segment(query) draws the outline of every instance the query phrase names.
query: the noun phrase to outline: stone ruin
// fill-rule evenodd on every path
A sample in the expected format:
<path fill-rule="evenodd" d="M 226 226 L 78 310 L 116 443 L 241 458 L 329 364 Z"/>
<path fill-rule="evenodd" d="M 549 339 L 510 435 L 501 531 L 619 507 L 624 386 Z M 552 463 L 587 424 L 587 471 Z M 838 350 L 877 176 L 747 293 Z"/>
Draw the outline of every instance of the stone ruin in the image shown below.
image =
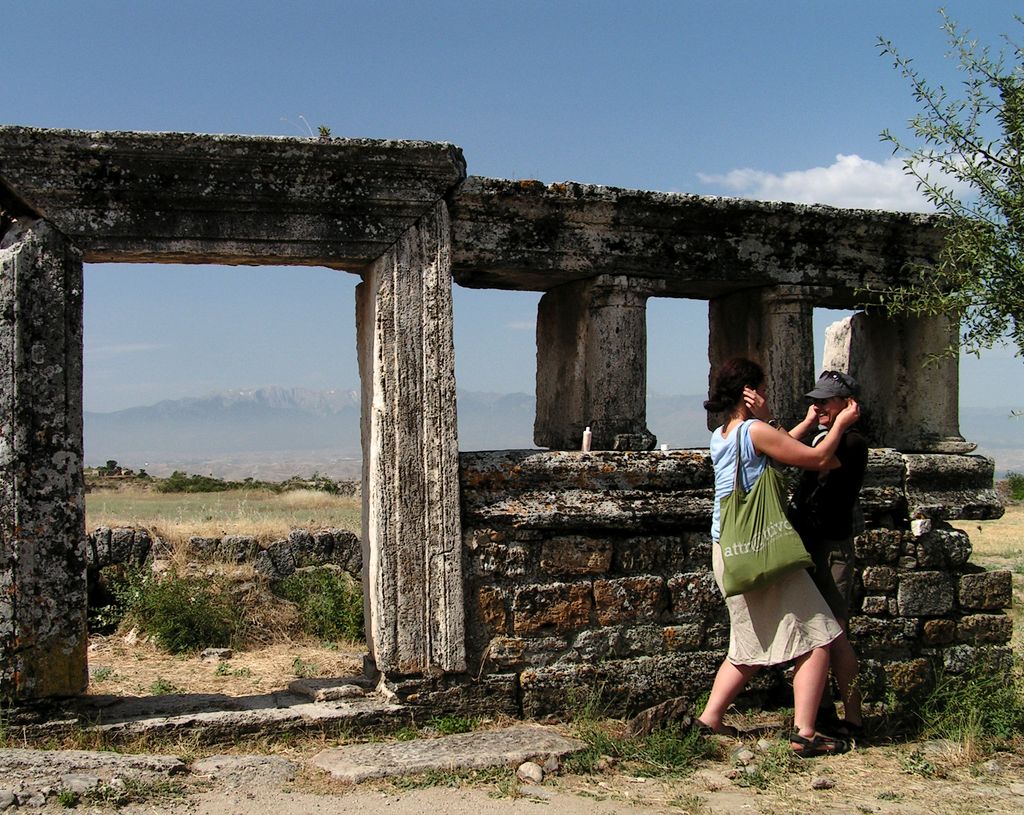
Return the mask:
<path fill-rule="evenodd" d="M 4 127 L 0 129 L 0 530 L 0 696 L 20 702 L 80 694 L 86 687 L 86 546 L 82 460 L 82 262 L 137 262 L 320 266 L 360 275 L 355 319 L 362 393 L 363 499 L 362 554 L 370 675 L 404 703 L 535 716 L 564 709 L 576 693 L 600 690 L 612 710 L 627 711 L 708 688 L 727 641 L 727 618 L 710 573 L 711 468 L 706 450 L 659 451 L 646 423 L 646 304 L 649 297 L 697 298 L 709 302 L 708 365 L 743 354 L 765 366 L 776 415 L 791 423 L 804 416 L 803 392 L 816 373 L 811 322 L 813 307 L 856 309 L 864 291 L 901 281 L 912 265 L 934 262 L 944 236 L 936 217 L 467 176 L 461 149 L 439 143 L 75 131 Z M 1008 657 L 1010 575 L 969 565 L 970 541 L 947 521 L 1000 517 L 991 460 L 976 456 L 959 432 L 957 361 L 923 362 L 955 338 L 956 325 L 943 318 L 892 318 L 862 311 L 830 330 L 823 366 L 846 368 L 864 384 L 872 449 L 863 498 L 868 530 L 857 539 L 858 589 L 851 627 L 869 697 L 919 686 L 938 665 L 958 671 L 983 656 Z M 451 285 L 466 287 L 539 291 L 535 442 L 545 450 L 458 453 Z M 578 452 L 584 426 L 593 428 L 592 453 Z M 781 681 L 769 672 L 758 687 Z"/>

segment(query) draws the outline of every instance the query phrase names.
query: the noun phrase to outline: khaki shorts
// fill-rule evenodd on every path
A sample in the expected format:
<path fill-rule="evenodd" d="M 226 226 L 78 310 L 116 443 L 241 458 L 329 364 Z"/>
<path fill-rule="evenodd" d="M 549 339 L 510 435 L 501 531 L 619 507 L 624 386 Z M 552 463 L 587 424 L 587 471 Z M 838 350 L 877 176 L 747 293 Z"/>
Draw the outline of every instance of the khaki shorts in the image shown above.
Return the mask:
<path fill-rule="evenodd" d="M 835 617 L 843 621 L 849 621 L 849 608 L 852 596 L 854 563 L 852 537 L 838 540 L 824 540 L 816 542 L 815 552 L 812 556 L 814 568 L 808 570 L 813 581 L 821 593 Z"/>

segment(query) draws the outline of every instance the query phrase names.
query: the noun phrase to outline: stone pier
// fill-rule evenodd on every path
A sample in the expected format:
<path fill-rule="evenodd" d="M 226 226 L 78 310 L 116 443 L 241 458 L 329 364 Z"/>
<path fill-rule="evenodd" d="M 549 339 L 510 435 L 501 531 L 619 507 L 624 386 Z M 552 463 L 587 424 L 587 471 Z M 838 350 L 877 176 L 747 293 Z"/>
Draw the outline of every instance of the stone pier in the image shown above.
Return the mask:
<path fill-rule="evenodd" d="M 646 299 L 664 290 L 664 282 L 623 276 L 601 275 L 584 281 L 571 283 L 546 291 L 538 306 L 535 444 L 552 449 L 579 449 L 584 428 L 592 428 L 592 449 L 648 450 L 657 442 L 646 426 Z"/>
<path fill-rule="evenodd" d="M 0 237 L 0 696 L 28 698 L 74 695 L 87 687 L 86 640 L 86 567 L 82 424 L 82 263 L 80 255 L 49 222 L 22 218 Z"/>
<path fill-rule="evenodd" d="M 396 675 L 465 671 L 458 482 L 458 457 L 450 262 L 450 231 L 445 204 L 438 203 L 432 212 L 401 236 L 397 243 L 372 265 L 358 288 L 357 299 L 361 379 L 363 383 L 364 553 L 364 593 L 369 624 L 367 639 L 377 670 Z"/>

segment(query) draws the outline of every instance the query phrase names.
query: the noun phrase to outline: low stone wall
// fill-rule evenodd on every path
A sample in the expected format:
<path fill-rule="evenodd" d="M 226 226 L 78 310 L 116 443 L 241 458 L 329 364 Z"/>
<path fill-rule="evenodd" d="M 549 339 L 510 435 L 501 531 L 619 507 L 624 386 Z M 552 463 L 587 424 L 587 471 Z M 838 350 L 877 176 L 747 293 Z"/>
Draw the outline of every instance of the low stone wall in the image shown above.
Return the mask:
<path fill-rule="evenodd" d="M 728 642 L 728 615 L 712 575 L 709 531 L 713 497 L 713 471 L 706 449 L 663 453 L 502 451 L 461 454 L 461 471 L 467 658 L 474 683 L 487 695 L 499 686 L 514 694 L 520 714 L 533 717 L 558 712 L 598 692 L 613 713 L 627 714 L 676 696 L 695 696 L 709 689 Z M 993 490 L 993 461 L 978 456 L 902 454 L 892 450 L 872 450 L 862 496 L 868 531 L 856 538 L 857 586 L 850 624 L 852 642 L 863 660 L 862 681 L 868 699 L 909 691 L 927 682 L 937 664 L 955 672 L 978 660 L 981 650 L 1007 657 L 1012 624 L 1002 610 L 1011 603 L 1010 573 L 982 571 L 969 563 L 969 536 L 948 526 L 947 520 L 997 518 L 1003 510 Z M 763 671 L 752 688 L 767 692 L 782 684 L 782 670 Z M 408 689 L 427 699 L 422 687 L 413 682 Z"/>
<path fill-rule="evenodd" d="M 247 536 L 193 537 L 188 540 L 188 558 L 201 562 L 251 563 L 257 572 L 270 580 L 280 580 L 301 567 L 332 564 L 340 567 L 357 579 L 361 579 L 362 565 L 362 551 L 359 537 L 348 530 L 328 529 L 311 531 L 297 529 L 291 531 L 287 538 L 275 541 L 264 547 L 255 538 Z M 157 557 L 168 552 L 167 544 L 158 537 L 155 541 L 147 530 L 127 527 L 121 528 L 99 527 L 87 537 L 87 558 L 89 574 L 94 574 L 102 567 L 119 564 L 141 565 L 151 556 Z"/>

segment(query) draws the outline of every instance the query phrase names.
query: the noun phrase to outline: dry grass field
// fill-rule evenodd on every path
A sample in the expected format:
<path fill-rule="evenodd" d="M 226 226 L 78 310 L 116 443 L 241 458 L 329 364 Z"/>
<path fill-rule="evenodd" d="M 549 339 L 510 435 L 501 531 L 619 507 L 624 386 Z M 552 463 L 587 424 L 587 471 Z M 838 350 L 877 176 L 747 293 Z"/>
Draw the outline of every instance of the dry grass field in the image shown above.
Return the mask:
<path fill-rule="evenodd" d="M 249 592 L 259 602 L 247 614 L 261 630 L 245 650 L 239 650 L 226 662 L 204 663 L 194 656 L 168 654 L 130 630 L 89 638 L 90 694 L 132 696 L 166 693 L 220 693 L 235 697 L 284 689 L 295 678 L 350 675 L 362 672 L 363 643 L 325 643 L 297 634 L 293 619 L 286 619 L 289 604 L 268 602 L 267 592 Z M 102 526 L 143 528 L 172 545 L 175 567 L 185 572 L 186 542 L 192 536 L 217 537 L 227 535 L 249 535 L 265 545 L 285 537 L 293 529 L 343 528 L 360 533 L 361 499 L 304 489 L 281 492 L 256 488 L 200 493 L 160 493 L 151 484 L 133 479 L 126 481 L 107 480 L 92 486 L 86 497 L 86 530 Z M 224 566 L 223 573 L 234 580 L 251 580 L 251 566 Z"/>
<path fill-rule="evenodd" d="M 290 530 L 298 528 L 310 529 L 337 528 L 360 532 L 361 502 L 358 497 L 340 496 L 313 490 L 295 490 L 278 493 L 265 489 L 244 489 L 202 493 L 161 493 L 134 480 L 126 484 L 91 490 L 86 497 L 86 528 L 128 526 L 144 528 L 173 545 L 194 536 L 248 535 L 263 543 L 286 537 Z"/>

